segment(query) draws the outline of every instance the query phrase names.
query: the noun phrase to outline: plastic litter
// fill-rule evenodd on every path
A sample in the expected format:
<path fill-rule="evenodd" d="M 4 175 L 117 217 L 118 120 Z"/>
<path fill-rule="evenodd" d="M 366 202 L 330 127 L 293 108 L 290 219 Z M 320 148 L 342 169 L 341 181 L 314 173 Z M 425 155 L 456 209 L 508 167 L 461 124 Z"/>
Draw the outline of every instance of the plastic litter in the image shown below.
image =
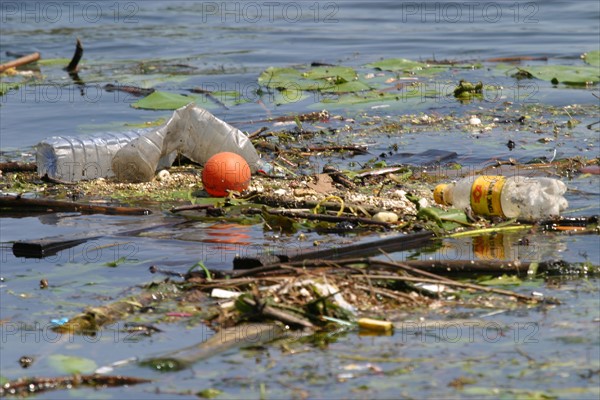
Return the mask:
<path fill-rule="evenodd" d="M 434 199 L 439 204 L 451 205 L 457 208 L 464 209 L 469 207 L 477 214 L 487 216 L 496 216 L 534 220 L 546 217 L 555 217 L 568 207 L 568 202 L 563 196 L 567 188 L 563 182 L 555 179 L 542 177 L 538 178 L 517 176 L 511 177 L 483 175 L 464 178 L 455 183 L 438 185 L 434 191 Z"/>
<path fill-rule="evenodd" d="M 269 170 L 268 164 L 263 162 L 248 137 L 238 129 L 219 119 L 206 110 L 191 103 L 174 111 L 171 118 L 162 126 L 155 130 L 135 131 L 127 133 L 98 135 L 85 138 L 71 137 L 54 137 L 46 139 L 36 146 L 37 150 L 36 156 L 39 176 L 47 175 L 51 178 L 69 182 L 73 182 L 84 179 L 95 179 L 101 177 L 116 177 L 119 182 L 144 182 L 152 180 L 157 170 L 170 166 L 178 153 L 197 163 L 203 164 L 213 155 L 222 152 L 233 152 L 243 157 L 248 163 L 253 174 L 258 170 Z"/>

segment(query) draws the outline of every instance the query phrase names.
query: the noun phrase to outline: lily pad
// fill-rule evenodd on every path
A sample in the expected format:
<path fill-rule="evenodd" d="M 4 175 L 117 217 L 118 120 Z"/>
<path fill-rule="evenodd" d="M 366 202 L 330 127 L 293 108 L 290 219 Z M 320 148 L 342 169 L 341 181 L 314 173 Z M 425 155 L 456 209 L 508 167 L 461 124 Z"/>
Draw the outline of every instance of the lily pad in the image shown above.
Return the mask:
<path fill-rule="evenodd" d="M 371 88 L 362 82 L 359 82 L 357 72 L 351 67 L 332 66 L 330 67 L 317 67 L 303 71 L 296 69 L 287 67 L 283 68 L 274 67 L 270 67 L 261 73 L 258 79 L 258 84 L 281 91 L 324 91 L 336 93 L 353 92 L 365 90 L 369 90 Z"/>
<path fill-rule="evenodd" d="M 373 68 L 380 70 L 395 72 L 414 72 L 420 70 L 427 67 L 427 65 L 423 63 L 401 58 L 389 58 L 391 59 L 386 59 L 365 65 L 368 67 Z"/>
<path fill-rule="evenodd" d="M 97 364 L 93 360 L 81 357 L 69 356 L 61 354 L 53 354 L 48 357 L 48 362 L 51 367 L 56 370 L 66 374 L 88 374 L 97 369 Z"/>
<path fill-rule="evenodd" d="M 428 76 L 440 73 L 449 69 L 449 65 L 433 65 L 410 60 L 401 58 L 393 58 L 389 59 L 386 59 L 365 65 L 368 67 L 380 70 L 393 72 L 397 73 L 402 72 L 413 75 Z M 459 66 L 462 68 L 466 68 L 466 66 Z M 468 68 L 472 68 L 472 66 L 468 66 Z"/>
<path fill-rule="evenodd" d="M 340 83 L 349 82 L 357 79 L 357 73 L 354 69 L 350 67 L 336 66 L 324 66 L 313 68 L 302 74 L 302 76 L 309 79 L 318 80 L 324 80 L 333 83 Z"/>
<path fill-rule="evenodd" d="M 523 73 L 531 75 L 535 78 L 551 82 L 555 84 L 562 83 L 575 85 L 596 84 L 600 81 L 600 71 L 597 67 L 587 66 L 576 66 L 554 65 L 546 65 L 544 66 L 531 66 L 519 68 L 520 76 L 523 76 Z"/>
<path fill-rule="evenodd" d="M 600 67 L 600 50 L 595 50 L 597 51 L 592 51 L 584 54 L 583 59 L 586 63 L 592 66 L 599 67 Z"/>
<path fill-rule="evenodd" d="M 174 110 L 182 107 L 197 99 L 194 97 L 159 91 L 156 91 L 148 96 L 130 105 L 134 108 L 153 110 Z"/>

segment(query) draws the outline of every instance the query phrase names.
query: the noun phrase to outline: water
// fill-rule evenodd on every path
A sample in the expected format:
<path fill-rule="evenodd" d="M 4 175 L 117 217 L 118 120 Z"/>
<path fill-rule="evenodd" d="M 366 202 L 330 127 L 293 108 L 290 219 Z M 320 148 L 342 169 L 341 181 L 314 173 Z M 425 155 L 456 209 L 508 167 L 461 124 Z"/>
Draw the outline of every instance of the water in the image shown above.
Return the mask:
<path fill-rule="evenodd" d="M 24 53 L 39 51 L 43 58 L 71 58 L 76 37 L 81 38 L 85 49 L 83 63 L 94 70 L 83 70 L 79 77 L 88 84 L 85 88 L 74 84 L 65 74 L 54 73 L 45 86 L 27 88 L 1 97 L 1 149 L 23 149 L 48 136 L 103 132 L 120 123 L 152 120 L 169 113 L 135 110 L 128 107 L 135 99 L 105 92 L 100 88 L 107 83 L 139 83 L 130 71 L 124 76 L 118 71 L 144 60 L 172 58 L 173 62 L 199 68 L 185 81 L 154 81 L 152 76 L 144 76 L 140 83 L 183 94 L 193 86 L 231 90 L 242 88 L 255 90 L 258 73 L 267 67 L 322 62 L 349 65 L 362 65 L 383 58 L 399 57 L 418 60 L 438 59 L 482 61 L 490 58 L 513 56 L 548 57 L 574 62 L 583 53 L 598 47 L 600 9 L 598 2 L 591 0 L 578 2 L 558 1 L 532 2 L 396 2 L 390 1 L 368 2 L 253 2 L 160 2 L 156 1 L 103 3 L 99 2 L 4 2 L 0 8 L 2 23 L 0 42 L 2 62 L 8 59 L 5 52 Z M 230 121 L 243 121 L 265 117 L 263 108 L 253 103 L 227 110 L 215 109 L 216 115 Z M 571 91 L 571 102 L 584 101 L 583 91 Z M 35 118 L 31 118 L 30 109 L 35 106 Z"/>
<path fill-rule="evenodd" d="M 6 52 L 27 53 L 40 50 L 43 58 L 71 58 L 76 36 L 82 39 L 85 50 L 79 84 L 55 67 L 41 67 L 48 79 L 40 86 L 26 86 L 0 97 L 0 155 L 31 157 L 32 146 L 48 136 L 85 134 L 128 129 L 124 124 L 167 118 L 172 112 L 136 110 L 128 106 L 137 98 L 101 90 L 106 83 L 132 84 L 185 94 L 194 86 L 225 90 L 245 88 L 253 101 L 226 109 L 212 104 L 212 113 L 249 131 L 258 125 L 247 122 L 278 115 L 314 111 L 311 101 L 279 107 L 270 103 L 258 104 L 250 89 L 255 89 L 257 76 L 267 67 L 325 62 L 359 67 L 382 58 L 482 61 L 508 56 L 549 57 L 549 63 L 576 64 L 583 52 L 598 49 L 600 2 L 588 1 L 409 2 L 381 1 L 260 2 L 147 1 L 91 2 L 0 2 L 0 61 L 7 62 Z M 49 393 L 39 398 L 87 397 L 134 398 L 195 398 L 196 391 L 214 386 L 228 398 L 290 398 L 500 397 L 530 397 L 597 398 L 600 339 L 598 335 L 598 279 L 529 280 L 515 290 L 525 293 L 540 291 L 563 300 L 562 307 L 521 307 L 486 318 L 490 310 L 477 303 L 463 309 L 424 310 L 406 318 L 484 318 L 510 326 L 503 336 L 470 336 L 465 326 L 458 341 L 454 331 L 399 332 L 389 337 L 360 336 L 355 333 L 332 334 L 327 345 L 291 344 L 298 353 L 293 355 L 277 347 L 230 352 L 195 365 L 193 369 L 167 375 L 130 365 L 115 372 L 154 379 L 153 384 L 103 391 L 83 390 Z M 108 217 L 61 213 L 40 216 L 3 214 L 0 220 L 0 320 L 9 320 L 1 328 L 0 374 L 7 378 L 63 374 L 48 362 L 53 353 L 91 358 L 99 367 L 130 356 L 140 357 L 197 343 L 212 333 L 203 325 L 188 329 L 185 322 L 158 324 L 163 333 L 127 341 L 111 326 L 98 337 L 50 337 L 50 319 L 71 316 L 87 307 L 105 304 L 132 293 L 140 282 L 165 279 L 147 272 L 152 264 L 184 273 L 198 261 L 217 269 L 230 269 L 233 257 L 241 252 L 283 252 L 321 240 L 333 246 L 356 239 L 307 234 L 304 241 L 263 231 L 262 227 L 195 222 L 151 230 L 138 237 L 118 236 L 119 232 L 145 225 L 181 222 L 180 218 L 158 214 L 147 217 Z M 489 134 L 473 135 L 461 126 L 394 136 L 376 135 L 364 139 L 373 154 L 339 162 L 343 168 L 351 161 L 362 163 L 398 144 L 400 149 L 391 162 L 432 149 L 456 152 L 452 161 L 478 168 L 509 157 L 525 162 L 537 157 L 598 156 L 599 134 L 584 127 L 598 119 L 588 113 L 570 135 L 556 138 L 555 144 L 542 144 L 533 128 L 520 131 L 499 127 Z M 600 263 L 598 236 L 531 235 L 523 232 L 490 239 L 492 246 L 483 250 L 478 238 L 445 240 L 441 247 L 396 253 L 393 258 L 511 258 Z M 519 118 L 519 99 L 511 110 L 504 110 L 502 102 L 462 104 L 454 101 L 428 101 L 367 110 L 369 114 L 392 120 L 405 113 L 510 115 Z M 42 260 L 14 257 L 11 248 L 12 241 L 95 232 L 103 235 Z M 600 214 L 599 176 L 574 176 L 567 194 L 574 215 Z M 592 107 L 597 103 L 589 88 L 553 88 L 550 83 L 535 81 L 539 90 L 533 103 L 561 106 L 577 103 Z M 462 77 L 486 79 L 486 71 L 457 72 L 444 78 L 453 83 Z M 177 69 L 177 74 L 140 72 L 146 64 Z M 37 359 L 29 370 L 23 370 L 16 361 L 24 354 Z M 515 79 L 494 76 L 495 83 L 515 88 Z M 472 380 L 461 389 L 449 384 L 463 376 Z M 337 109 L 339 114 L 353 116 L 359 108 Z M 49 289 L 38 289 L 41 278 L 49 280 Z M 510 152 L 504 144 L 511 139 L 518 145 Z M 545 117 L 564 122 L 568 116 Z"/>

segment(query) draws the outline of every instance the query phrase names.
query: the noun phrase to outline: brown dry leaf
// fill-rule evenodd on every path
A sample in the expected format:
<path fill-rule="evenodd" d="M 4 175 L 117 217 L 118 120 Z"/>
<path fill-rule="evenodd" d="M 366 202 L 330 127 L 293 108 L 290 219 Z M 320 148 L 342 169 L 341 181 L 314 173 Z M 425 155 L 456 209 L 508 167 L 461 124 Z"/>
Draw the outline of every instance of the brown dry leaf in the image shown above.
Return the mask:
<path fill-rule="evenodd" d="M 327 174 L 317 174 L 315 177 L 315 181 L 307 183 L 307 186 L 311 189 L 315 190 L 317 193 L 324 194 L 330 194 L 336 190 L 332 178 Z"/>

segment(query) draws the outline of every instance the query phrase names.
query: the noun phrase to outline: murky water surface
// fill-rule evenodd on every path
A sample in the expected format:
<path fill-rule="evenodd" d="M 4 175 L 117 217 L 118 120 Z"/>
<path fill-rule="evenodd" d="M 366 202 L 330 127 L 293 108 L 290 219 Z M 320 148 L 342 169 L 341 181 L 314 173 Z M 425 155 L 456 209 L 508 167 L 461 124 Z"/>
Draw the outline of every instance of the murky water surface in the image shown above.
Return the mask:
<path fill-rule="evenodd" d="M 137 99 L 101 90 L 105 83 L 129 83 L 183 94 L 193 87 L 244 92 L 250 101 L 234 107 L 209 106 L 216 115 L 249 131 L 261 124 L 251 122 L 274 116 L 315 111 L 321 106 L 311 98 L 281 106 L 255 98 L 256 78 L 264 68 L 321 62 L 359 67 L 382 58 L 457 60 L 486 63 L 490 58 L 520 56 L 549 58 L 535 63 L 577 64 L 582 53 L 598 48 L 600 3 L 592 1 L 477 2 L 395 2 L 389 1 L 251 2 L 159 1 L 129 2 L 0 2 L 0 61 L 8 61 L 7 52 L 22 54 L 40 50 L 43 58 L 70 58 L 76 36 L 84 42 L 83 87 L 55 70 L 47 85 L 24 87 L 0 97 L 0 139 L 2 158 L 31 158 L 32 146 L 47 136 L 84 134 L 127 129 L 123 124 L 167 118 L 172 112 L 135 110 L 128 105 Z M 230 351 L 197 364 L 191 370 L 162 374 L 130 364 L 116 372 L 155 379 L 151 384 L 102 391 L 80 390 L 42 394 L 39 398 L 174 398 L 198 398 L 193 394 L 208 387 L 223 390 L 223 398 L 412 398 L 435 397 L 493 398 L 598 398 L 600 381 L 599 279 L 578 278 L 532 279 L 513 289 L 526 294 L 535 291 L 559 298 L 564 304 L 492 312 L 479 303 L 470 308 L 429 310 L 405 316 L 399 309 L 397 319 L 409 321 L 391 336 L 362 336 L 354 332 L 337 332 L 314 343 L 291 340 L 292 353 L 280 346 Z M 55 354 L 82 356 L 100 366 L 131 357 L 143 357 L 203 341 L 214 333 L 202 325 L 187 329 L 186 322 L 160 325 L 161 333 L 150 338 L 120 333 L 117 326 L 109 327 L 95 337 L 56 335 L 49 329 L 51 320 L 71 316 L 88 306 L 101 305 L 134 292 L 140 283 L 163 279 L 147 272 L 152 264 L 184 273 L 199 260 L 212 268 L 229 269 L 235 254 L 284 253 L 310 247 L 316 238 L 332 246 L 358 238 L 307 234 L 303 242 L 296 236 L 275 235 L 259 226 L 186 222 L 175 229 L 163 225 L 185 222 L 178 217 L 160 213 L 144 219 L 59 213 L 39 216 L 3 214 L 0 219 L 0 335 L 0 376 L 6 378 L 60 374 L 50 361 Z M 454 153 L 449 160 L 477 169 L 497 159 L 515 158 L 519 162 L 583 155 L 587 158 L 599 157 L 599 131 L 585 128 L 599 118 L 597 111 L 587 112 L 569 135 L 544 144 L 535 132 L 495 129 L 493 134 L 474 135 L 459 126 L 449 130 L 391 136 L 382 134 L 362 138 L 372 154 L 339 161 L 340 166 L 363 162 L 395 145 L 401 149 L 388 162 L 422 165 L 430 161 L 421 152 L 433 149 Z M 331 105 L 334 112 L 352 118 L 362 113 L 392 119 L 405 113 L 503 116 L 503 102 L 513 102 L 515 107 L 543 105 L 558 107 L 577 104 L 593 109 L 597 104 L 590 88 L 554 87 L 549 82 L 535 81 L 526 86 L 489 67 L 476 71 L 453 70 L 444 78 L 454 86 L 457 79 L 481 80 L 507 88 L 499 98 L 464 105 L 444 97 L 412 99 L 383 107 Z M 436 259 L 497 258 L 600 264 L 599 236 L 529 235 L 525 232 L 488 239 L 476 238 L 446 240 L 435 248 L 393 253 L 394 259 Z M 11 242 L 63 235 L 87 235 L 96 231 L 99 236 L 41 260 L 14 256 Z M 600 215 L 600 181 L 598 176 L 579 175 L 568 181 L 571 215 Z M 152 60 L 164 60 L 195 69 L 192 75 L 137 74 L 133 70 Z M 424 327 L 419 318 L 444 319 L 453 317 L 481 319 L 486 324 Z M 22 355 L 34 356 L 34 364 L 25 371 L 17 362 Z M 133 237 L 121 233 L 143 226 L 160 226 Z M 559 124 L 566 123 L 568 115 L 541 114 Z M 40 279 L 47 279 L 51 287 L 39 290 Z M 518 144 L 511 152 L 505 145 L 511 139 Z"/>

